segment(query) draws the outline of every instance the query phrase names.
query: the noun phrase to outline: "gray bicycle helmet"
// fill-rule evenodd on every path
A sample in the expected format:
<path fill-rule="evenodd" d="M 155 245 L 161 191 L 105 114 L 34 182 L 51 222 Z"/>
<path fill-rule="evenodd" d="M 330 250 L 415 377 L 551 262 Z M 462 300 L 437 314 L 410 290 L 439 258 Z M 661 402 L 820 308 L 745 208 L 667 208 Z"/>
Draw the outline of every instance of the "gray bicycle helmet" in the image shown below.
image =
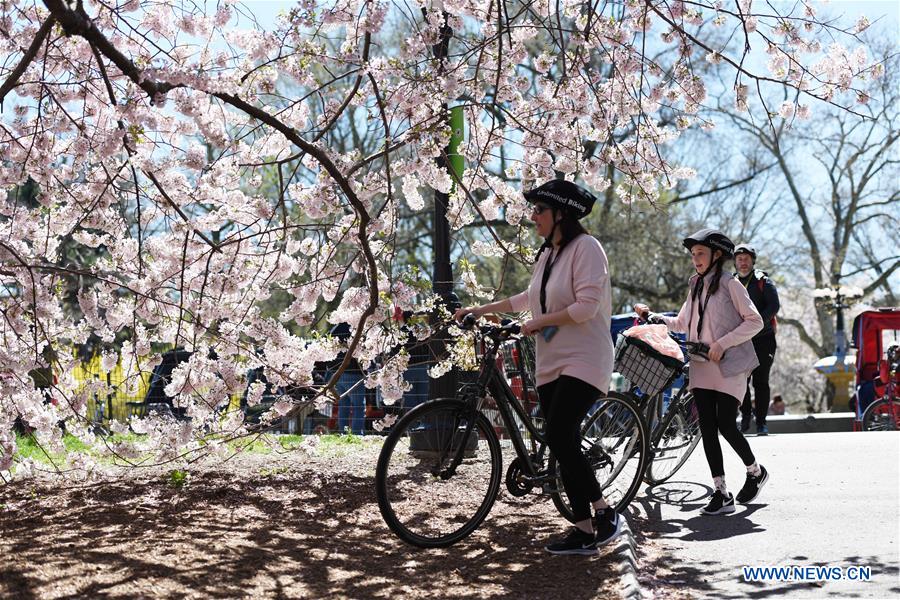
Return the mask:
<path fill-rule="evenodd" d="M 746 244 L 739 244 L 735 247 L 734 254 L 735 258 L 739 254 L 749 254 L 754 262 L 755 262 L 757 258 L 757 254 L 753 246 Z"/>

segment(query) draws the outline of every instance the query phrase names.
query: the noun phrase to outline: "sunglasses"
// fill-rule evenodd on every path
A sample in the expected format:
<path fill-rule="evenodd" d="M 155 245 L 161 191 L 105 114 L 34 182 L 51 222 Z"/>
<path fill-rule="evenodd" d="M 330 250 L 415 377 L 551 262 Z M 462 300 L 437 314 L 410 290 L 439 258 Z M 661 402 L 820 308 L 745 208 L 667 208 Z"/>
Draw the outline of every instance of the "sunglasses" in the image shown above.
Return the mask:
<path fill-rule="evenodd" d="M 551 209 L 551 207 L 543 204 L 535 203 L 532 208 L 532 213 L 539 215 L 546 211 Z"/>

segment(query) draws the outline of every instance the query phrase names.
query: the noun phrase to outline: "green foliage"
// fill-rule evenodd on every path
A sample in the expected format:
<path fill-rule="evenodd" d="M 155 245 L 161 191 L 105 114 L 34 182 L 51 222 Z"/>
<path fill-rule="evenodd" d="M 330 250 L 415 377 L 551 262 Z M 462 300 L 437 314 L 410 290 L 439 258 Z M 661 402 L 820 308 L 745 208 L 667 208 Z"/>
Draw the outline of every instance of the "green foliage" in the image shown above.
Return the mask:
<path fill-rule="evenodd" d="M 166 475 L 166 483 L 176 489 L 180 489 L 188 482 L 189 476 L 189 471 L 178 469 L 173 469 Z"/>
<path fill-rule="evenodd" d="M 16 440 L 17 449 L 16 457 L 21 460 L 30 459 L 41 464 L 48 465 L 64 461 L 67 454 L 76 453 L 88 454 L 97 457 L 103 462 L 110 463 L 115 462 L 115 458 L 106 457 L 98 450 L 90 446 L 69 433 L 64 434 L 62 440 L 65 452 L 54 452 L 39 443 L 32 434 L 24 435 L 16 433 Z M 133 433 L 113 434 L 97 441 L 100 446 L 105 442 L 111 445 L 120 442 L 132 443 L 143 437 Z"/>
<path fill-rule="evenodd" d="M 261 434 L 248 438 L 244 438 L 230 442 L 229 446 L 232 450 L 257 454 L 269 454 L 275 450 L 272 445 L 278 445 L 282 450 L 290 451 L 298 449 L 303 441 L 304 436 L 293 434 Z"/>
<path fill-rule="evenodd" d="M 49 462 L 46 455 L 32 435 L 27 435 L 23 436 L 16 433 L 17 456 L 22 459 L 31 459 L 35 461 L 44 463 Z"/>
<path fill-rule="evenodd" d="M 335 443 L 341 445 L 357 445 L 361 443 L 361 438 L 352 432 L 349 427 L 345 427 L 344 433 L 339 435 L 335 436 Z"/>
<path fill-rule="evenodd" d="M 290 471 L 290 467 L 286 466 L 279 466 L 281 467 L 266 468 L 262 468 L 258 470 L 259 475 L 263 477 L 269 477 L 275 475 L 284 474 Z"/>
<path fill-rule="evenodd" d="M 32 434 L 23 435 L 16 433 L 16 439 L 17 451 L 16 455 L 22 459 L 30 459 L 45 464 L 49 464 L 53 461 L 62 460 L 65 454 L 52 452 L 41 446 Z M 79 439 L 68 433 L 63 436 L 63 444 L 67 453 L 78 452 L 90 452 L 90 447 Z"/>

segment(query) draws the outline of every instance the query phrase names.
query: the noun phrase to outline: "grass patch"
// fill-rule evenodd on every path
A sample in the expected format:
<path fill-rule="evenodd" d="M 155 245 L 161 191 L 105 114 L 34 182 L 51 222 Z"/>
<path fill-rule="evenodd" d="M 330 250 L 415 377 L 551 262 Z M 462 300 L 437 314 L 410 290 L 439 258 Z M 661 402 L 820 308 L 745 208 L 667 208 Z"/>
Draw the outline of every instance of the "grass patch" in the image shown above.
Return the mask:
<path fill-rule="evenodd" d="M 260 468 L 258 471 L 259 475 L 263 477 L 270 477 L 274 475 L 284 474 L 290 471 L 290 467 L 286 466 L 279 466 L 281 467 L 265 468 Z"/>
<path fill-rule="evenodd" d="M 303 441 L 304 436 L 296 434 L 285 434 L 278 436 L 278 441 L 282 448 L 286 450 L 294 450 L 298 448 Z"/>
<path fill-rule="evenodd" d="M 278 450 L 290 451 L 297 450 L 303 445 L 307 436 L 303 436 L 295 434 L 269 434 L 233 441 L 229 445 L 234 451 L 238 451 L 257 454 L 269 454 Z M 313 436 L 319 452 L 329 455 L 345 455 L 350 454 L 369 444 L 381 443 L 382 438 L 378 436 L 361 436 L 349 433 L 343 434 L 330 434 Z"/>
<path fill-rule="evenodd" d="M 37 462 L 50 463 L 44 452 L 32 436 L 23 436 L 16 433 L 16 443 L 17 449 L 16 456 L 25 459 L 31 459 Z"/>
<path fill-rule="evenodd" d="M 344 446 L 351 446 L 363 444 L 363 437 L 352 433 L 348 430 L 345 434 L 331 434 L 320 436 L 319 442 L 323 447 L 335 446 L 339 447 Z"/>
<path fill-rule="evenodd" d="M 116 457 L 104 454 L 105 445 L 113 445 L 120 442 L 133 443 L 146 436 L 128 432 L 123 434 L 112 434 L 102 439 L 98 437 L 96 448 L 92 448 L 71 434 L 64 434 L 63 441 L 65 452 L 54 452 L 45 447 L 41 447 L 32 435 L 16 435 L 17 452 L 16 457 L 20 460 L 30 459 L 40 464 L 60 466 L 66 462 L 67 455 L 74 453 L 86 453 L 104 463 L 117 464 L 121 462 Z M 228 442 L 228 447 L 234 452 L 241 452 L 264 455 L 294 451 L 302 447 L 307 436 L 295 434 L 281 434 L 267 433 Z M 348 432 L 344 434 L 330 434 L 313 436 L 318 453 L 328 456 L 346 456 L 354 453 L 369 445 L 381 443 L 382 436 L 361 436 Z M 167 482 L 179 489 L 183 484 L 173 470 L 167 476 Z M 260 474 L 265 475 L 280 474 L 276 469 Z"/>
<path fill-rule="evenodd" d="M 86 444 L 71 434 L 64 434 L 62 442 L 65 448 L 65 452 L 53 452 L 39 444 L 33 435 L 23 435 L 16 433 L 17 456 L 23 459 L 31 459 L 37 462 L 48 464 L 62 460 L 67 453 L 80 452 L 87 452 L 90 447 Z"/>
<path fill-rule="evenodd" d="M 356 453 L 373 446 L 380 446 L 383 442 L 384 437 L 375 435 L 371 436 L 364 436 L 349 434 L 341 435 L 331 434 L 318 437 L 318 452 L 323 455 L 327 456 L 342 457 Z"/>
<path fill-rule="evenodd" d="M 178 469 L 173 469 L 166 475 L 166 482 L 172 487 L 176 489 L 181 489 L 187 482 L 189 478 L 189 471 Z"/>
<path fill-rule="evenodd" d="M 16 432 L 16 443 L 17 449 L 16 456 L 21 459 L 31 459 L 39 463 L 48 465 L 65 461 L 66 456 L 71 453 L 85 453 L 97 457 L 101 457 L 105 461 L 113 461 L 112 457 L 103 456 L 103 441 L 98 438 L 95 449 L 68 432 L 64 434 L 62 440 L 66 452 L 54 452 L 40 445 L 32 434 L 24 435 Z M 130 432 L 123 434 L 113 434 L 105 438 L 107 444 L 112 444 L 120 442 L 134 442 L 143 437 Z"/>

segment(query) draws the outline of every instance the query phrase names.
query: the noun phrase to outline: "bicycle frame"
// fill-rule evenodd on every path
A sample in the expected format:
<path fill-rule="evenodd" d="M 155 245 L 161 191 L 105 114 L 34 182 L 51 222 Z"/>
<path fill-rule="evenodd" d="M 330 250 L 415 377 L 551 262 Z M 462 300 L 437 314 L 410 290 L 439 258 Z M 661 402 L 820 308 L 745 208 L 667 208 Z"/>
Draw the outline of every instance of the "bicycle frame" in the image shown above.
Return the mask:
<path fill-rule="evenodd" d="M 639 399 L 639 406 L 642 411 L 651 434 L 651 440 L 656 437 L 657 430 L 674 402 L 678 401 L 683 393 L 683 390 L 687 390 L 689 385 L 689 370 L 683 366 L 680 371 L 674 375 L 668 383 L 666 388 L 661 392 L 652 397 L 643 396 L 639 397 L 632 391 L 632 395 Z M 663 408 L 663 401 L 665 393 L 670 390 L 672 385 L 679 377 L 684 377 L 684 383 L 677 393 L 672 393 L 670 398 L 669 407 Z"/>
<path fill-rule="evenodd" d="M 481 369 L 476 383 L 470 385 L 469 389 L 463 388 L 462 398 L 470 404 L 473 413 L 482 412 L 488 391 L 493 399 L 509 435 L 516 454 L 523 464 L 523 470 L 526 477 L 538 483 L 550 478 L 550 474 L 537 471 L 532 461 L 521 432 L 518 427 L 515 419 L 516 415 L 532 437 L 532 444 L 538 443 L 534 452 L 541 457 L 547 445 L 543 435 L 534 424 L 531 418 L 517 400 L 509 385 L 501 375 L 496 363 L 497 354 L 502 341 L 492 339 L 492 343 L 481 358 Z M 464 445 L 461 444 L 450 464 L 440 475 L 444 478 L 448 478 L 454 474 L 464 455 Z M 468 419 L 464 440 L 468 438 L 474 426 L 475 419 Z"/>

